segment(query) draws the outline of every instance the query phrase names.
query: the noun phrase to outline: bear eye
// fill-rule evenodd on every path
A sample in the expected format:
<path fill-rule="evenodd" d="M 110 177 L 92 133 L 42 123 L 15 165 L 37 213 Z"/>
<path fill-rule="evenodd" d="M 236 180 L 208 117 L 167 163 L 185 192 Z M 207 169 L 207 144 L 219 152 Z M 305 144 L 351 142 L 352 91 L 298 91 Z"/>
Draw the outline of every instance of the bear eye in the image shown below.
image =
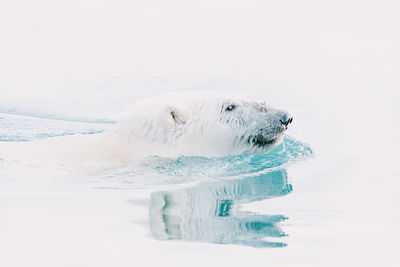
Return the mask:
<path fill-rule="evenodd" d="M 232 104 L 230 104 L 230 105 L 226 107 L 226 111 L 233 111 L 236 107 L 236 105 Z"/>

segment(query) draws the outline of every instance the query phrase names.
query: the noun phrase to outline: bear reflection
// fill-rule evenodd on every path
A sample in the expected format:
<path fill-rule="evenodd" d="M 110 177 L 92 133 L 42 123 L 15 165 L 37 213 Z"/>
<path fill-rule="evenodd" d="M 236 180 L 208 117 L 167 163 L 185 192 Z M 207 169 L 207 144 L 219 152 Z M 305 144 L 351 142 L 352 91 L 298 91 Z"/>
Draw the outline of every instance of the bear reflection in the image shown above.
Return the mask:
<path fill-rule="evenodd" d="M 279 227 L 279 223 L 287 218 L 281 215 L 262 215 L 238 210 L 238 205 L 249 202 L 282 196 L 291 192 L 292 188 L 288 183 L 286 171 L 282 169 L 251 177 L 234 180 L 227 180 L 201 184 L 193 187 L 172 191 L 154 192 L 151 197 L 150 212 L 150 226 L 153 237 L 160 240 L 169 240 L 178 239 L 189 241 L 205 242 L 227 244 L 238 244 L 256 247 L 279 247 L 286 246 L 285 242 L 267 241 L 268 237 L 278 238 L 286 235 Z"/>

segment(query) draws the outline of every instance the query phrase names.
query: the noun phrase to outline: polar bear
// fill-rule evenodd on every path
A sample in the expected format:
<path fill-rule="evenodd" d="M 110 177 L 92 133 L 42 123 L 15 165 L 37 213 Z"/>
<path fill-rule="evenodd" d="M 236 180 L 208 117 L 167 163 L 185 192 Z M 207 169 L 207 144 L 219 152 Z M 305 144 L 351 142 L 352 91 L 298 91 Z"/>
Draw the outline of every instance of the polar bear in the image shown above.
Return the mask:
<path fill-rule="evenodd" d="M 109 131 L 98 134 L 57 137 L 32 142 L 16 143 L 8 142 L 0 145 L 0 158 L 25 158 L 55 160 L 59 159 L 80 161 L 113 160 L 130 162 L 153 155 L 161 157 L 195 156 L 210 157 L 219 157 L 250 153 L 265 152 L 279 143 L 284 133 L 293 119 L 287 112 L 272 108 L 264 102 L 254 102 L 243 97 L 208 91 L 181 91 L 137 101 L 122 119 Z"/>

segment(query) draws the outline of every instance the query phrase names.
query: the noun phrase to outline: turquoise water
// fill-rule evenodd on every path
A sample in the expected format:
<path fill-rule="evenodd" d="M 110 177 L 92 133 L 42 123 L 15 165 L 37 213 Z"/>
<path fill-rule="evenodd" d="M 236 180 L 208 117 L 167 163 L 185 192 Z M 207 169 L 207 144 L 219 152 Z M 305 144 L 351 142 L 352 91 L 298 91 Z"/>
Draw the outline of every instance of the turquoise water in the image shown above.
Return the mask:
<path fill-rule="evenodd" d="M 283 141 L 276 147 L 272 149 L 265 154 L 247 154 L 236 156 L 221 158 L 217 158 L 185 157 L 181 157 L 171 162 L 167 162 L 166 164 L 160 164 L 155 167 L 159 172 L 175 176 L 199 174 L 203 173 L 209 175 L 213 171 L 216 176 L 220 175 L 223 176 L 246 175 L 264 171 L 279 167 L 284 167 L 286 164 L 293 163 L 311 156 L 312 152 L 311 148 L 307 145 L 289 136 L 285 136 Z"/>
<path fill-rule="evenodd" d="M 282 247 L 287 245 L 283 242 L 275 242 L 267 241 L 269 237 L 279 238 L 287 235 L 280 227 L 280 223 L 289 218 L 281 214 L 258 214 L 254 212 L 246 212 L 238 210 L 238 205 L 246 203 L 284 196 L 292 191 L 292 186 L 289 182 L 285 168 L 243 178 L 214 182 L 202 183 L 198 185 L 179 190 L 159 191 L 151 194 L 149 218 L 151 231 L 154 238 L 162 240 L 177 240 L 226 244 L 235 244 L 256 247 Z"/>
<path fill-rule="evenodd" d="M 14 114 L 0 113 L 0 141 L 32 141 L 34 140 L 52 137 L 79 134 L 90 134 L 99 133 L 103 131 L 109 124 L 92 123 L 88 123 L 77 121 L 60 120 L 34 117 Z"/>

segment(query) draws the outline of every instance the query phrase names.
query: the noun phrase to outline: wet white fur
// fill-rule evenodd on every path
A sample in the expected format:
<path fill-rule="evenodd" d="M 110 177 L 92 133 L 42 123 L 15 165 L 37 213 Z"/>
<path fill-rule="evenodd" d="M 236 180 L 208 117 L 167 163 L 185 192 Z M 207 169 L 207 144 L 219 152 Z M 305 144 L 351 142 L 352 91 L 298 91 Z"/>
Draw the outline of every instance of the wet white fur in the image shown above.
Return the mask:
<path fill-rule="evenodd" d="M 282 112 L 271 108 L 263 103 L 259 103 L 247 100 L 243 97 L 205 91 L 183 91 L 137 101 L 121 120 L 110 131 L 99 134 L 57 137 L 31 142 L 6 142 L 0 143 L 0 159 L 13 159 L 85 161 L 108 161 L 112 160 L 126 162 L 136 161 L 151 155 L 163 157 L 193 156 L 217 157 L 264 151 L 278 143 L 285 129 L 278 120 Z M 263 138 L 274 140 L 272 144 L 261 147 L 255 146 L 249 142 L 249 137 L 261 131 Z M 235 109 L 231 111 L 225 109 L 230 105 L 234 105 Z"/>

